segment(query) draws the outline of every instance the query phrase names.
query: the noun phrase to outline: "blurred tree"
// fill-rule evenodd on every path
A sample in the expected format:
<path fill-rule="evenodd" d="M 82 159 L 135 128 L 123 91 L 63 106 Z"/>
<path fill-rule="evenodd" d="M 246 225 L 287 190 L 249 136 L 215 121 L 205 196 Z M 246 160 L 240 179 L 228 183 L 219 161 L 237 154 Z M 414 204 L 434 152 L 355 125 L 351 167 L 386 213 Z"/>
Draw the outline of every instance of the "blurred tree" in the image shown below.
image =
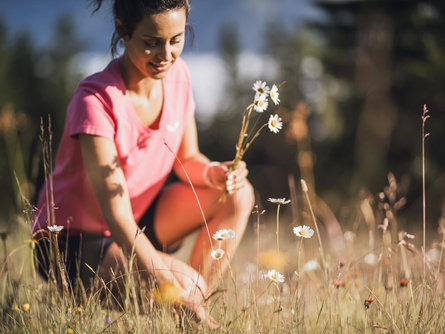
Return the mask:
<path fill-rule="evenodd" d="M 445 165 L 445 151 L 441 150 L 441 128 L 445 120 L 445 114 L 438 112 L 445 108 L 445 98 L 443 91 L 445 84 L 445 38 L 443 32 L 445 28 L 445 2 L 419 0 L 369 1 L 363 0 L 329 1 L 316 1 L 326 15 L 323 21 L 314 22 L 310 25 L 323 41 L 320 58 L 324 70 L 320 82 L 330 83 L 318 98 L 326 101 L 318 106 L 320 116 L 328 111 L 323 108 L 333 108 L 339 117 L 340 131 L 337 136 L 328 136 L 323 140 L 316 141 L 317 163 L 318 168 L 317 179 L 327 189 L 343 190 L 344 194 L 356 194 L 359 188 L 364 187 L 375 193 L 381 190 L 386 182 L 386 173 L 391 170 L 397 175 L 408 173 L 414 176 L 414 185 L 410 196 L 417 197 L 420 178 L 420 117 L 424 102 L 431 111 L 432 122 L 427 123 L 427 129 L 432 134 L 427 141 L 427 177 L 430 182 L 439 178 Z"/>
<path fill-rule="evenodd" d="M 3 139 L 0 143 L 0 153 L 3 158 L 0 164 L 0 195 L 3 200 L 0 204 L 1 221 L 7 221 L 22 208 L 19 198 L 14 175 L 15 170 L 26 196 L 31 200 L 35 199 L 35 193 L 42 182 L 42 173 L 38 168 L 42 152 L 39 139 L 41 118 L 48 126 L 48 117 L 52 119 L 53 154 L 63 129 L 65 111 L 70 98 L 80 78 L 79 74 L 75 73 L 71 66 L 72 59 L 83 47 L 75 35 L 74 26 L 71 17 L 67 15 L 60 18 L 56 24 L 54 37 L 50 45 L 40 50 L 36 50 L 27 32 L 23 33 L 12 39 L 8 39 L 6 26 L 0 21 L 0 129 Z"/>

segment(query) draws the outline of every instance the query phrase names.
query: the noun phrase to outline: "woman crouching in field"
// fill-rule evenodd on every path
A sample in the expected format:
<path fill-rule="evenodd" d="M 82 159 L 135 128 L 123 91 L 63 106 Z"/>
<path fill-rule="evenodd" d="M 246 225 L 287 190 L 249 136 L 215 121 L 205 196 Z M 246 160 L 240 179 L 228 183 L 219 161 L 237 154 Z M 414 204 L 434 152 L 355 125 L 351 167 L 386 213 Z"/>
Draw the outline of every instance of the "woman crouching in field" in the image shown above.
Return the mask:
<path fill-rule="evenodd" d="M 40 192 L 37 212 L 33 229 L 42 249 L 47 249 L 50 233 L 47 227 L 55 224 L 65 227 L 58 235 L 58 248 L 66 258 L 66 267 L 71 283 L 79 277 L 86 286 L 94 274 L 88 267 L 92 267 L 105 281 L 124 273 L 128 257 L 133 248 L 138 270 L 148 279 L 154 279 L 157 283 L 170 282 L 183 291 L 183 303 L 200 318 L 209 320 L 204 307 L 204 297 L 215 287 L 217 275 L 213 274 L 220 265 L 223 271 L 228 263 L 214 261 L 210 255 L 211 246 L 209 237 L 219 229 L 228 228 L 235 230 L 236 238 L 225 250 L 231 258 L 243 235 L 253 204 L 253 190 L 246 178 L 248 172 L 244 163 L 240 163 L 232 173 L 228 173 L 229 162 L 220 163 L 212 162 L 199 151 L 194 113 L 195 107 L 187 66 L 180 56 L 184 46 L 187 20 L 190 8 L 188 0 L 114 0 L 113 5 L 115 28 L 112 44 L 112 52 L 116 50 L 117 41 L 122 40 L 125 46 L 123 55 L 112 60 L 104 70 L 86 78 L 79 84 L 68 107 L 64 132 L 58 149 L 51 185 L 48 181 Z M 167 254 L 179 246 L 183 238 L 196 229 L 200 231 L 192 252 L 189 265 Z M 199 206 L 186 175 L 194 186 L 210 230 L 206 230 Z M 39 256 L 42 272 L 46 271 L 49 255 L 42 251 Z M 164 184 L 173 169 L 180 181 Z M 230 193 L 225 202 L 218 201 L 224 191 Z M 103 0 L 96 0 L 97 10 L 101 7 Z M 185 172 L 178 161 L 182 162 Z"/>

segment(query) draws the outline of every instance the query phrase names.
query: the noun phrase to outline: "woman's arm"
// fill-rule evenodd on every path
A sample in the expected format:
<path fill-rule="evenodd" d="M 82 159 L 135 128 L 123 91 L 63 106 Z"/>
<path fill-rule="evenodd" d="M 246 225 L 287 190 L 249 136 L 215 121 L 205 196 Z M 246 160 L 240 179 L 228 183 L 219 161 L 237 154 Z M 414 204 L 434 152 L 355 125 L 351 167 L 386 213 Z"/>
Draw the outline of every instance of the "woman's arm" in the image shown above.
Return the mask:
<path fill-rule="evenodd" d="M 131 252 L 133 244 L 139 270 L 140 268 L 155 275 L 159 281 L 166 280 L 172 282 L 178 286 L 181 287 L 168 266 L 166 265 L 143 232 L 142 234 L 135 221 L 132 210 L 124 175 L 120 165 L 115 145 L 111 140 L 103 137 L 81 134 L 79 136 L 81 147 L 84 166 L 105 220 L 107 223 L 113 239 L 127 254 Z"/>
<path fill-rule="evenodd" d="M 135 256 L 139 269 L 143 269 L 155 275 L 159 281 L 170 281 L 184 291 L 182 295 L 184 305 L 195 313 L 200 320 L 206 320 L 210 326 L 216 327 L 216 323 L 212 317 L 208 316 L 204 306 L 203 294 L 206 293 L 206 285 L 201 276 L 189 266 L 155 249 L 145 234 L 140 231 L 134 219 L 124 175 L 120 165 L 115 145 L 111 140 L 101 137 L 83 134 L 79 135 L 85 169 L 99 203 L 101 210 L 110 230 L 113 240 L 128 253 L 134 248 Z"/>

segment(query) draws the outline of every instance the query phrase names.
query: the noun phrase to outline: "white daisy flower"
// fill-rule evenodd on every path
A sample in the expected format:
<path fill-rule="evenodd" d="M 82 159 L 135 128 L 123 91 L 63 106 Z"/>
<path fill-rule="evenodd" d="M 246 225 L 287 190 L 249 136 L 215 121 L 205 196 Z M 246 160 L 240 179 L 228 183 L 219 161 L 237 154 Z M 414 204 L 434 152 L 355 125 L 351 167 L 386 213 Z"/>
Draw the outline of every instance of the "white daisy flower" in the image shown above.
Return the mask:
<path fill-rule="evenodd" d="M 261 95 L 257 97 L 256 97 L 254 101 L 254 110 L 260 113 L 264 112 L 268 107 L 268 103 L 267 96 L 265 95 Z"/>
<path fill-rule="evenodd" d="M 217 249 L 212 251 L 211 253 L 211 257 L 215 260 L 219 260 L 223 257 L 224 253 L 225 252 L 221 249 L 219 248 Z"/>
<path fill-rule="evenodd" d="M 267 97 L 270 91 L 270 88 L 265 84 L 267 83 L 260 80 L 259 80 L 254 83 L 252 88 L 256 93 L 255 99 L 256 98 L 257 98 L 264 95 L 266 97 Z"/>
<path fill-rule="evenodd" d="M 376 264 L 378 260 L 377 256 L 373 253 L 368 253 L 364 258 L 364 262 L 369 265 L 371 265 L 371 266 Z"/>
<path fill-rule="evenodd" d="M 276 198 L 278 199 L 272 198 L 268 198 L 268 201 L 272 203 L 284 205 L 290 203 L 291 201 L 292 200 L 287 200 L 284 198 Z"/>
<path fill-rule="evenodd" d="M 318 262 L 315 260 L 311 260 L 307 262 L 306 263 L 303 267 L 303 272 L 308 272 L 316 270 L 320 267 Z"/>
<path fill-rule="evenodd" d="M 278 115 L 274 114 L 276 115 L 270 115 L 268 123 L 268 126 L 271 132 L 276 133 L 278 133 L 282 128 L 283 124 L 281 119 Z"/>
<path fill-rule="evenodd" d="M 61 231 L 62 231 L 64 227 L 62 226 L 57 225 L 53 225 L 51 226 L 47 226 L 47 229 L 51 232 L 57 234 Z"/>
<path fill-rule="evenodd" d="M 344 234 L 344 237 L 346 241 L 354 241 L 356 237 L 356 234 L 354 232 L 350 231 L 346 231 Z"/>
<path fill-rule="evenodd" d="M 309 226 L 304 225 L 302 226 L 294 227 L 293 230 L 293 232 L 297 237 L 310 238 L 313 236 L 314 232 Z"/>
<path fill-rule="evenodd" d="M 213 239 L 216 240 L 223 240 L 230 239 L 235 237 L 235 232 L 231 229 L 220 229 L 222 230 L 218 230 L 213 236 Z"/>
<path fill-rule="evenodd" d="M 278 90 L 278 87 L 274 84 L 271 89 L 269 94 L 271 98 L 275 105 L 278 105 L 280 102 Z"/>
<path fill-rule="evenodd" d="M 273 269 L 272 270 L 268 270 L 268 273 L 264 276 L 275 282 L 280 283 L 284 282 L 284 275 L 280 274 L 280 273 Z"/>

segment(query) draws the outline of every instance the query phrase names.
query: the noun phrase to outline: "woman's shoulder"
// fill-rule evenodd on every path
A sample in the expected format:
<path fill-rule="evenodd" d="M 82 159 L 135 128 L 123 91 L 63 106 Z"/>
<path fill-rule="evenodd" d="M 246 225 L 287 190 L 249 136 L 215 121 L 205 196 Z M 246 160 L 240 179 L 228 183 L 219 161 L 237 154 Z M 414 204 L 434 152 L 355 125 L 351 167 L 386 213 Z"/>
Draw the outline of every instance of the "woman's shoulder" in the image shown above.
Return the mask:
<path fill-rule="evenodd" d="M 95 73 L 84 78 L 79 84 L 76 91 L 91 91 L 95 92 L 100 93 L 111 90 L 117 90 L 123 92 L 124 89 L 121 75 L 118 66 L 118 59 L 112 59 L 109 63 L 103 70 Z"/>
<path fill-rule="evenodd" d="M 99 101 L 103 104 L 110 105 L 114 105 L 113 100 L 120 99 L 125 93 L 125 87 L 118 66 L 118 59 L 113 59 L 103 70 L 88 76 L 79 83 L 72 97 L 71 102 L 79 100 Z"/>

